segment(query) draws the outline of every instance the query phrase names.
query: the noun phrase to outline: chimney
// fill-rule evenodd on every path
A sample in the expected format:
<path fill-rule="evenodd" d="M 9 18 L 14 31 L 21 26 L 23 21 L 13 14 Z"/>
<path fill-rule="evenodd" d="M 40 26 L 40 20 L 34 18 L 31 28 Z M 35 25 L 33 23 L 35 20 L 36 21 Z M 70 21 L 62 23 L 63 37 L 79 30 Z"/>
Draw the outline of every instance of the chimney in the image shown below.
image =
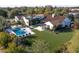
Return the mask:
<path fill-rule="evenodd" d="M 53 19 L 55 16 L 55 14 L 52 14 Z"/>

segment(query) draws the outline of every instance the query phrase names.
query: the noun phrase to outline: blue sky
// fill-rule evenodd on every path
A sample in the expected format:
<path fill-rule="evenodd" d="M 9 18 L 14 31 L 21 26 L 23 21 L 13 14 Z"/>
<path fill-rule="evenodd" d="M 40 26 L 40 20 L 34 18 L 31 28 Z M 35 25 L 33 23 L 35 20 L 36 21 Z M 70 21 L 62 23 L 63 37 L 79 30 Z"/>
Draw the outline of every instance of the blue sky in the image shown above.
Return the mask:
<path fill-rule="evenodd" d="M 58 6 L 79 6 L 79 1 L 77 0 L 0 0 L 0 7 L 14 7 L 27 6 L 43 6 L 47 5 Z"/>

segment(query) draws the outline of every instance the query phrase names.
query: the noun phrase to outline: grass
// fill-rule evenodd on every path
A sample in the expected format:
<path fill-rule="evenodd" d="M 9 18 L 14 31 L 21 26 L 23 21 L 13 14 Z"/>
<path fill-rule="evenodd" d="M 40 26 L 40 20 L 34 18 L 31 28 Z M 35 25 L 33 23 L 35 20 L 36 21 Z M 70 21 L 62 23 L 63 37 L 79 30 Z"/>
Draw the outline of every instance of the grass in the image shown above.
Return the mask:
<path fill-rule="evenodd" d="M 38 31 L 34 31 L 36 34 L 36 38 L 33 39 L 39 39 L 44 40 L 49 44 L 49 48 L 50 52 L 54 52 L 57 48 L 71 39 L 73 34 L 72 33 L 74 32 L 64 32 L 57 34 L 53 32 L 49 31 L 44 31 L 40 32 Z"/>
<path fill-rule="evenodd" d="M 68 42 L 72 43 L 67 46 L 67 47 L 70 53 L 71 52 L 79 52 L 79 30 L 76 30 L 75 29 L 74 34 L 71 40 Z"/>
<path fill-rule="evenodd" d="M 76 50 L 77 53 L 79 53 L 79 46 Z"/>
<path fill-rule="evenodd" d="M 66 49 L 65 51 L 72 53 L 79 52 L 79 30 L 74 30 L 72 38 L 67 42 L 65 44 L 64 42 L 65 46 L 63 46 L 67 48 Z"/>

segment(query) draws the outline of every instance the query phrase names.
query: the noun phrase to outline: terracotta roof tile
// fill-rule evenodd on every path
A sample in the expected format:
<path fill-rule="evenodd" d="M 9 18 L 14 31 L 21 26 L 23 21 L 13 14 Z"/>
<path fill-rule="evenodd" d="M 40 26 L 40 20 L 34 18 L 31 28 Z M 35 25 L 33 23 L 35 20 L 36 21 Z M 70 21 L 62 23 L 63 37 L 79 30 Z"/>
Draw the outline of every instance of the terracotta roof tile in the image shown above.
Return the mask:
<path fill-rule="evenodd" d="M 55 16 L 54 18 L 50 15 L 46 17 L 45 22 L 49 21 L 56 26 L 57 26 L 63 21 L 65 17 L 63 16 Z"/>

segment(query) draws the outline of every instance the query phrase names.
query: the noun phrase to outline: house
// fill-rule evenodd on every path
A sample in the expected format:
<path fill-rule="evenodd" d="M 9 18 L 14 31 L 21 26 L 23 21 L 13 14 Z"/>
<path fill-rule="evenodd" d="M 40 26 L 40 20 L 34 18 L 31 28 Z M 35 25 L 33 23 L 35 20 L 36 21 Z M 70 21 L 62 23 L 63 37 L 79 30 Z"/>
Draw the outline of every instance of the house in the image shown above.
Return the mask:
<path fill-rule="evenodd" d="M 29 26 L 32 25 L 36 25 L 41 23 L 42 21 L 43 19 L 44 21 L 45 16 L 44 18 L 44 14 L 34 14 L 36 15 L 31 15 L 23 16 L 21 15 L 15 16 L 15 22 L 21 21 L 22 23 L 22 20 L 25 24 L 25 25 Z"/>
<path fill-rule="evenodd" d="M 32 21 L 32 25 L 36 25 L 41 23 L 42 21 L 42 19 L 43 21 L 45 17 L 44 14 L 35 14 L 37 15 L 33 15 L 33 17 L 31 21 Z"/>
<path fill-rule="evenodd" d="M 69 10 L 69 15 L 72 14 L 75 18 L 79 18 L 79 8 L 74 8 Z"/>
<path fill-rule="evenodd" d="M 61 16 L 57 16 L 53 17 L 50 15 L 48 15 L 44 21 L 44 23 L 47 29 L 48 27 L 50 30 L 54 30 L 52 29 L 59 27 L 57 26 L 66 27 L 70 27 L 71 23 L 71 19 L 67 18 L 69 17 Z"/>
<path fill-rule="evenodd" d="M 14 20 L 16 21 L 14 22 L 17 22 L 19 21 L 19 19 L 16 15 Z"/>
<path fill-rule="evenodd" d="M 78 12 L 74 11 L 76 12 L 69 12 L 69 15 L 73 15 L 75 18 L 79 18 L 79 10 Z"/>
<path fill-rule="evenodd" d="M 69 11 L 76 11 L 74 10 L 79 11 L 79 8 L 75 7 L 76 8 L 72 7 L 74 8 L 70 8 Z"/>
<path fill-rule="evenodd" d="M 15 16 L 15 22 L 21 21 L 22 22 L 23 21 L 27 27 L 28 25 L 29 27 L 29 19 L 28 19 L 23 16 Z"/>
<path fill-rule="evenodd" d="M 26 19 L 23 15 L 22 18 L 27 26 L 29 26 L 29 19 Z"/>

